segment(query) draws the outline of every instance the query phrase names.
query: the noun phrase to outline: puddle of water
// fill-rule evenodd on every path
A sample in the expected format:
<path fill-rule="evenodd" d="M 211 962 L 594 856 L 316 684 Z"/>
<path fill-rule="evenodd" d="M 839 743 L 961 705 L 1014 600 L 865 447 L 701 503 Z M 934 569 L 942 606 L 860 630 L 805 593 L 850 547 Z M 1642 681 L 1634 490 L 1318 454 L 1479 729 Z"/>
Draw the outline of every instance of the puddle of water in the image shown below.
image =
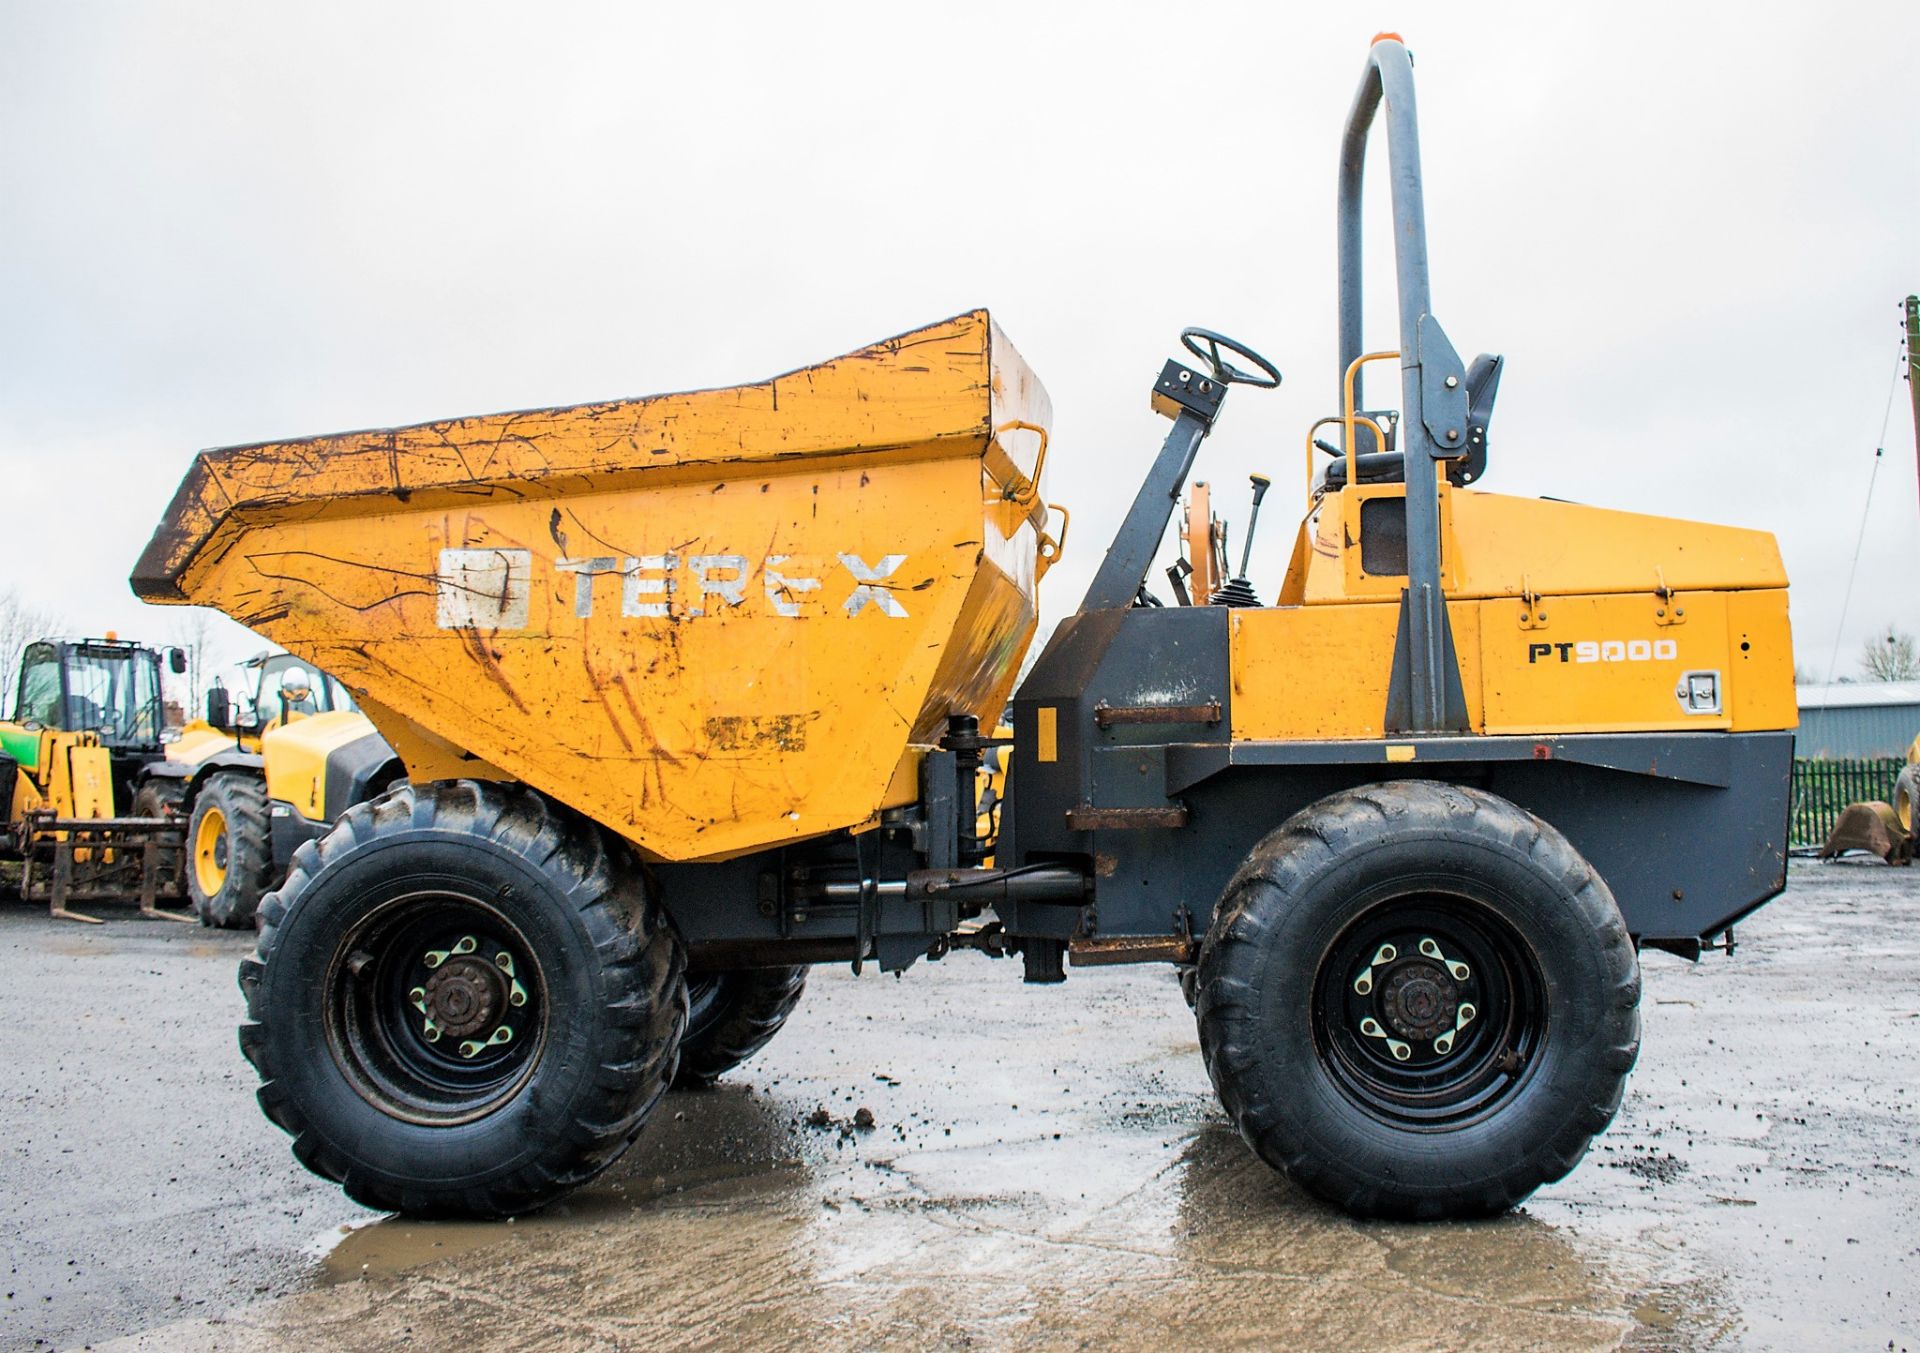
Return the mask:
<path fill-rule="evenodd" d="M 393 1277 L 424 1266 L 472 1252 L 511 1239 L 511 1223 L 408 1222 L 395 1217 L 350 1229 L 323 1256 L 320 1279 L 329 1285 L 352 1280 Z"/>
<path fill-rule="evenodd" d="M 782 1105 L 742 1088 L 724 1087 L 702 1093 L 669 1097 L 634 1147 L 594 1184 L 537 1213 L 501 1222 L 420 1222 L 391 1215 L 344 1225 L 317 1238 L 307 1251 L 319 1262 L 318 1278 L 323 1284 L 396 1277 L 424 1267 L 490 1247 L 555 1239 L 582 1228 L 619 1224 L 641 1210 L 681 1200 L 683 1196 L 726 1198 L 728 1182 L 746 1184 L 745 1193 L 790 1188 L 801 1163 Z"/>

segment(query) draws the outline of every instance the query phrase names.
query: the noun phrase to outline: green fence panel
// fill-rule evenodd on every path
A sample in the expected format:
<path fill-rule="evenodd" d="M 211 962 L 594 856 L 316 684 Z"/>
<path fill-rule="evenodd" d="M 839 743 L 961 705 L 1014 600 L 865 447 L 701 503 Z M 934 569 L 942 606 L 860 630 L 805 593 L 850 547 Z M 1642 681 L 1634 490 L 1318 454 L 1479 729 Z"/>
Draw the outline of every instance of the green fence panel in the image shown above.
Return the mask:
<path fill-rule="evenodd" d="M 1896 780 L 1905 763 L 1899 758 L 1872 759 L 1795 759 L 1792 778 L 1790 842 L 1794 847 L 1823 845 L 1841 811 L 1851 803 L 1874 800 L 1892 803 Z"/>

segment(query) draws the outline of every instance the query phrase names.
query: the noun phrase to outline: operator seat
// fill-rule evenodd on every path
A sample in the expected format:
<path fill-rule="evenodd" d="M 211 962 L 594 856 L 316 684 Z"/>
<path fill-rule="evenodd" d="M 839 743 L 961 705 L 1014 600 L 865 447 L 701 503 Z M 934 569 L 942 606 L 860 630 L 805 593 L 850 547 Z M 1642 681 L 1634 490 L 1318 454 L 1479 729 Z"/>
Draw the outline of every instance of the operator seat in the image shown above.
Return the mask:
<path fill-rule="evenodd" d="M 1458 487 L 1471 484 L 1483 475 L 1487 464 L 1487 429 L 1503 366 L 1503 356 L 1482 353 L 1474 359 L 1465 377 L 1468 402 L 1468 446 L 1465 456 L 1445 463 L 1448 482 Z M 1405 480 L 1405 454 L 1399 450 L 1359 454 L 1355 459 L 1360 484 L 1399 483 Z M 1336 492 L 1345 487 L 1347 473 L 1345 456 L 1338 456 L 1327 465 L 1322 482 L 1323 492 Z"/>
<path fill-rule="evenodd" d="M 267 722 L 262 729 L 264 733 L 318 713 L 317 703 L 314 698 L 312 681 L 302 668 L 289 668 L 283 679 L 277 702 L 279 709 Z"/>

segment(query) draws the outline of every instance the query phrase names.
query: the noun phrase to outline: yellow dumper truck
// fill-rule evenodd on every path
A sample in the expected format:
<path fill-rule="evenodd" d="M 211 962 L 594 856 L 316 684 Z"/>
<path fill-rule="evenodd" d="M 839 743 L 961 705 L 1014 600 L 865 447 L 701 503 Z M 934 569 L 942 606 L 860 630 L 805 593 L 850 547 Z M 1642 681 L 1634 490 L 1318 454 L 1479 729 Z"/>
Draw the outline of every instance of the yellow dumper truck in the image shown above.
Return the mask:
<path fill-rule="evenodd" d="M 1794 705 L 1785 573 L 1769 535 L 1480 491 L 1499 359 L 1460 360 L 1430 308 L 1409 57 L 1388 38 L 1373 45 L 1346 133 L 1340 172 L 1340 367 L 1326 464 L 1270 604 L 1155 604 L 1147 576 L 1188 474 L 1233 385 L 1277 385 L 1273 364 L 1221 335 L 1192 329 L 1151 390 L 1172 425 L 1081 604 L 1014 687 L 1067 526 L 1042 492 L 1052 411 L 1043 387 L 986 312 L 972 312 L 758 384 L 209 451 L 196 459 L 132 578 L 142 598 L 216 606 L 342 680 L 405 765 L 409 779 L 297 851 L 241 976 L 260 1102 L 305 1163 L 368 1205 L 422 1215 L 494 1216 L 534 1208 L 593 1178 L 633 1140 L 685 1058 L 712 1076 L 774 1034 L 813 962 L 900 969 L 960 947 L 1019 956 L 1029 981 L 1060 981 L 1069 965 L 1192 964 L 1200 1043 L 1218 1094 L 1254 1151 L 1312 1191 L 1364 1216 L 1433 1217 L 1495 1214 L 1570 1170 L 1616 1110 L 1639 1045 L 1639 947 L 1697 953 L 1782 888 Z M 1400 319 L 1396 350 L 1371 354 L 1361 342 L 1360 193 L 1368 128 L 1386 111 Z M 1010 698 L 1012 734 L 996 839 L 980 836 L 975 773 Z M 1399 370 L 1398 412 L 1367 401 L 1361 375 L 1374 358 Z"/>

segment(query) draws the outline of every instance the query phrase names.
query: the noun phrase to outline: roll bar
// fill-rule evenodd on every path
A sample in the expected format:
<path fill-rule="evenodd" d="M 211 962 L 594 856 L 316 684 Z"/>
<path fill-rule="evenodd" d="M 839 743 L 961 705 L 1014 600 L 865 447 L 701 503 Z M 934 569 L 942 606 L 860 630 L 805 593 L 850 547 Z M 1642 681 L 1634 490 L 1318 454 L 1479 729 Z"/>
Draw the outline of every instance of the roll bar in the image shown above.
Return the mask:
<path fill-rule="evenodd" d="M 1398 435 L 1405 458 L 1408 569 L 1385 724 L 1390 732 L 1466 731 L 1466 711 L 1440 578 L 1438 500 L 1434 463 L 1465 455 L 1469 444 L 1465 369 L 1430 308 L 1430 284 L 1412 61 L 1398 35 L 1382 34 L 1371 47 L 1342 139 L 1337 212 L 1340 371 L 1342 379 L 1362 353 L 1362 194 L 1367 144 L 1376 115 L 1384 103 L 1394 232 L 1404 410 Z M 1355 404 L 1365 407 L 1356 385 Z"/>

